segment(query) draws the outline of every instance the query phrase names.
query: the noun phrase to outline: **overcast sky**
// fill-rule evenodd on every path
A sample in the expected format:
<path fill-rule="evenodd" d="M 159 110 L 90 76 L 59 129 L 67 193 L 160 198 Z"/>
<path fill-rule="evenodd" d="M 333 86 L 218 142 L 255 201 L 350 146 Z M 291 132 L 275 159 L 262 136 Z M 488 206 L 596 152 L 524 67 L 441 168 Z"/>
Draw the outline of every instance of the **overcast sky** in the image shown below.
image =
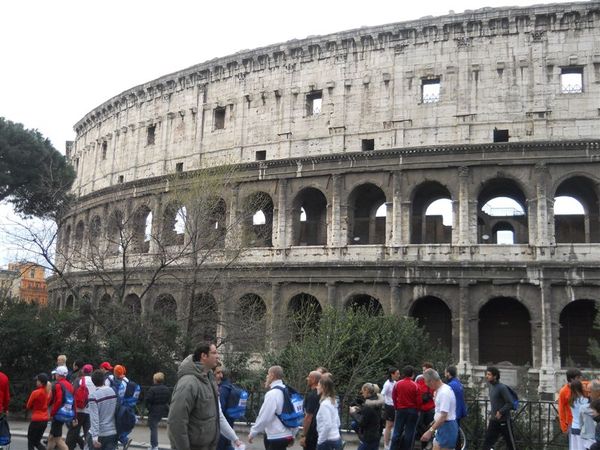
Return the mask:
<path fill-rule="evenodd" d="M 516 5 L 525 6 L 536 2 L 519 0 L 400 1 L 396 0 L 343 1 L 339 0 L 307 0 L 295 1 L 273 0 L 184 1 L 70 0 L 8 0 L 0 2 L 0 36 L 2 47 L 0 58 L 0 116 L 38 130 L 51 140 L 57 149 L 64 153 L 65 141 L 74 139 L 73 125 L 96 106 L 125 90 L 164 75 L 216 57 L 280 42 L 355 28 L 410 20 L 430 15 L 445 15 L 451 10 L 457 13 L 470 9 Z M 0 266 L 6 262 L 6 254 L 0 246 Z"/>

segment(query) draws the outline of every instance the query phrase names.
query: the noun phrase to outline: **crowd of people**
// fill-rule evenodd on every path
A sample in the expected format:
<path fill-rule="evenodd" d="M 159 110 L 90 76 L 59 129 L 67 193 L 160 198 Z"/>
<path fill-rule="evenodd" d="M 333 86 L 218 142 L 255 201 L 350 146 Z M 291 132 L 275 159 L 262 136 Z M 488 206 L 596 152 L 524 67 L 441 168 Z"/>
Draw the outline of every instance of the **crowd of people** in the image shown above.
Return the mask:
<path fill-rule="evenodd" d="M 103 362 L 95 371 L 91 364 L 77 361 L 68 369 L 65 355 L 60 355 L 50 375 L 39 373 L 35 378 L 36 388 L 30 393 L 26 408 L 32 412 L 27 436 L 28 450 L 65 450 L 86 449 L 115 450 L 119 444 L 126 450 L 131 442 L 129 435 L 136 421 L 135 408 L 140 392 L 139 386 L 127 377 L 126 367 Z M 427 362 L 423 362 L 420 375 L 413 367 L 389 368 L 383 388 L 373 383 L 364 383 L 357 398 L 350 403 L 348 411 L 360 442 L 358 450 L 377 450 L 383 440 L 384 450 L 411 450 L 415 448 L 444 450 L 460 449 L 464 443 L 460 437 L 460 423 L 468 414 L 463 388 L 455 366 L 446 367 L 443 377 Z M 177 382 L 173 391 L 164 384 L 164 373 L 154 373 L 153 385 L 145 394 L 151 450 L 158 450 L 158 423 L 168 415 L 168 435 L 172 449 L 179 450 L 242 450 L 245 446 L 232 427 L 237 416 L 232 413 L 231 400 L 239 401 L 239 388 L 231 382 L 229 372 L 221 365 L 216 345 L 206 342 L 180 363 Z M 334 375 L 321 366 L 310 371 L 306 377 L 307 391 L 300 405 L 293 404 L 290 398 L 291 389 L 285 385 L 283 367 L 273 366 L 267 370 L 264 401 L 247 437 L 249 443 L 262 434 L 265 450 L 284 450 L 296 440 L 306 450 L 341 450 L 344 444 L 340 432 L 340 400 L 335 391 Z M 580 370 L 572 369 L 567 372 L 567 382 L 559 392 L 558 407 L 561 430 L 569 435 L 569 450 L 600 450 L 600 380 L 584 381 Z M 509 450 L 516 449 L 510 410 L 516 409 L 518 400 L 511 388 L 500 382 L 500 371 L 495 367 L 487 367 L 485 375 L 489 388 L 490 412 L 482 449 L 490 450 L 501 436 Z M 0 418 L 7 413 L 10 396 L 7 376 L 0 371 Z M 50 428 L 46 445 L 41 442 L 49 421 Z M 301 422 L 290 422 L 299 409 Z M 64 424 L 68 431 L 63 439 Z"/>

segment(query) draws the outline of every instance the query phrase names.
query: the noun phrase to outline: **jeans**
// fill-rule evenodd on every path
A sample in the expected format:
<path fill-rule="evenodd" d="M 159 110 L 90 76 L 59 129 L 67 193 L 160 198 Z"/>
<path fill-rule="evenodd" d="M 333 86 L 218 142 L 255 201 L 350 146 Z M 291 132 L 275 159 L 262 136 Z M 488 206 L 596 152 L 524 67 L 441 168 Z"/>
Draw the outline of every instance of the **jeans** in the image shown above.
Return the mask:
<path fill-rule="evenodd" d="M 69 428 L 67 433 L 66 440 L 66 444 L 69 450 L 74 450 L 78 443 L 82 450 L 83 450 L 85 441 L 84 440 L 89 430 L 90 426 L 90 416 L 86 413 L 82 413 L 78 412 L 76 418 L 77 416 L 77 425 Z M 79 435 L 82 428 L 83 430 L 83 437 Z"/>
<path fill-rule="evenodd" d="M 417 409 L 411 408 L 405 408 L 396 410 L 391 446 L 391 450 L 411 450 L 413 446 L 416 425 L 418 417 L 418 413 Z"/>
<path fill-rule="evenodd" d="M 507 450 L 516 450 L 512 428 L 511 419 L 507 417 L 507 420 L 500 421 L 496 419 L 490 419 L 485 435 L 485 438 L 482 449 L 485 450 L 489 450 L 493 447 L 500 435 L 502 435 L 505 441 Z"/>
<path fill-rule="evenodd" d="M 158 417 L 148 416 L 148 424 L 150 431 L 150 443 L 152 448 L 154 448 L 158 447 L 158 425 L 161 419 L 162 418 Z"/>
<path fill-rule="evenodd" d="M 264 446 L 266 450 L 286 450 L 289 444 L 293 442 L 293 438 L 288 438 L 269 440 L 268 440 L 265 435 L 264 440 Z"/>
<path fill-rule="evenodd" d="M 46 450 L 46 447 L 40 442 L 43 436 L 45 430 L 47 426 L 47 421 L 32 421 L 29 426 L 27 434 L 27 442 L 28 450 L 34 450 L 35 447 L 39 450 Z"/>
<path fill-rule="evenodd" d="M 317 450 L 340 450 L 342 447 L 342 442 L 341 438 L 336 440 L 329 440 L 322 442 L 324 443 L 317 444 Z"/>
<path fill-rule="evenodd" d="M 113 435 L 109 436 L 102 436 L 98 437 L 98 441 L 99 441 L 101 445 L 100 450 L 116 450 L 117 446 L 117 435 Z M 88 445 L 89 449 L 98 450 L 93 447 L 93 443 L 91 438 L 88 434 Z"/>
<path fill-rule="evenodd" d="M 380 440 L 373 442 L 363 442 L 361 441 L 359 445 L 357 450 L 379 450 Z"/>

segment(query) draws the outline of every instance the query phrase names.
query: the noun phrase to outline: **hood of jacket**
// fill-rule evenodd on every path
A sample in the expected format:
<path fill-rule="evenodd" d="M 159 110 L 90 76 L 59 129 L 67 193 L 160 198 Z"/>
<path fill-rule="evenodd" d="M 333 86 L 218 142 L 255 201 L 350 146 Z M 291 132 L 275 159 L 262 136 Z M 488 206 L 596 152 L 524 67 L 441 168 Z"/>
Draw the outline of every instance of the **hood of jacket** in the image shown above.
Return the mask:
<path fill-rule="evenodd" d="M 207 385 L 210 381 L 208 373 L 210 372 L 202 363 L 197 361 L 193 361 L 193 355 L 188 355 L 181 363 L 178 369 L 177 376 L 178 380 L 187 375 L 192 375 Z"/>
<path fill-rule="evenodd" d="M 381 394 L 377 394 L 367 399 L 365 399 L 365 406 L 373 407 L 375 408 L 379 408 L 383 407 L 384 403 L 384 398 Z"/>

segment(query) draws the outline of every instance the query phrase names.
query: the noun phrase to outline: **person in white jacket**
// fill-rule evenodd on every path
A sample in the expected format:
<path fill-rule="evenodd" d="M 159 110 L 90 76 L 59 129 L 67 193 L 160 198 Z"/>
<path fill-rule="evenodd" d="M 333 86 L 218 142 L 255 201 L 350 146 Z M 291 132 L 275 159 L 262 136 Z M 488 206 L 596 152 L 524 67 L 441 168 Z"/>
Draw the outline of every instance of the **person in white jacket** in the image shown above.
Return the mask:
<path fill-rule="evenodd" d="M 318 438 L 317 445 L 317 450 L 338 450 L 342 448 L 342 442 L 339 430 L 340 426 L 340 421 L 335 394 L 334 384 L 331 376 L 325 376 L 320 379 L 317 390 L 320 395 L 320 406 L 316 416 Z"/>
<path fill-rule="evenodd" d="M 277 415 L 282 413 L 284 398 L 284 394 L 277 386 L 285 388 L 283 381 L 283 369 L 279 366 L 273 366 L 268 370 L 265 383 L 265 387 L 270 390 L 265 394 L 264 400 L 257 418 L 248 435 L 248 442 L 252 443 L 254 437 L 260 433 L 265 433 L 264 445 L 266 450 L 285 450 L 292 443 L 294 430 L 284 426 L 282 422 Z"/>

